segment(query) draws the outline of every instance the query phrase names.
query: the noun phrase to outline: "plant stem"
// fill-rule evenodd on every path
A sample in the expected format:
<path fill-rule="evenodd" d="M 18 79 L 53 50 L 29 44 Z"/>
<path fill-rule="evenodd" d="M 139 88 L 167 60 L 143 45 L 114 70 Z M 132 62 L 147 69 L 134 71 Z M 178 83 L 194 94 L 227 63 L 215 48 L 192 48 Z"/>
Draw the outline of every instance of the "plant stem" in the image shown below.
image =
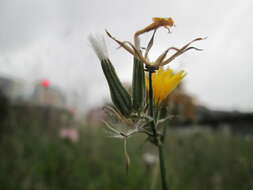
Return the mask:
<path fill-rule="evenodd" d="M 154 69 L 152 68 L 148 68 L 149 76 L 149 107 L 150 115 L 153 119 L 152 123 L 151 121 L 151 126 L 154 137 L 155 143 L 157 145 L 159 154 L 160 170 L 161 175 L 162 189 L 164 190 L 168 190 L 168 187 L 166 177 L 166 171 L 164 159 L 163 143 L 159 137 L 156 128 L 156 120 L 154 115 L 153 104 L 153 91 L 152 78 L 152 74 L 154 71 Z"/>
<path fill-rule="evenodd" d="M 165 125 L 163 129 L 163 133 L 162 131 L 163 134 L 161 138 L 162 143 L 164 144 L 167 133 L 168 124 L 169 124 L 167 120 L 165 123 Z"/>
<path fill-rule="evenodd" d="M 153 94 L 152 79 L 152 73 L 155 72 L 151 69 L 147 70 L 149 71 L 149 108 L 150 116 L 153 118 L 153 122 L 151 122 L 151 127 L 155 140 L 154 138 L 156 145 L 158 142 L 158 137 L 155 125 L 154 114 L 154 112 L 153 107 L 154 109 L 153 102 Z"/>
<path fill-rule="evenodd" d="M 164 159 L 164 152 L 163 145 L 161 144 L 158 145 L 159 153 L 160 169 L 161 174 L 161 178 L 162 186 L 163 190 L 168 190 L 168 187 L 166 177 L 166 169 Z"/>

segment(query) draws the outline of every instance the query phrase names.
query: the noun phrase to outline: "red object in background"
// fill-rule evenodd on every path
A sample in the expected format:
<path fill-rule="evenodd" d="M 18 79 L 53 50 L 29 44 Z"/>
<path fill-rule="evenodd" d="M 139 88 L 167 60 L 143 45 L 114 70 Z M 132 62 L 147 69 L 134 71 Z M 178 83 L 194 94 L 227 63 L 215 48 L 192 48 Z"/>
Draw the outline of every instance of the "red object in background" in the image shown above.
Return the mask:
<path fill-rule="evenodd" d="M 46 80 L 42 80 L 40 83 L 40 85 L 46 88 L 48 88 L 50 84 L 49 80 L 45 79 Z"/>

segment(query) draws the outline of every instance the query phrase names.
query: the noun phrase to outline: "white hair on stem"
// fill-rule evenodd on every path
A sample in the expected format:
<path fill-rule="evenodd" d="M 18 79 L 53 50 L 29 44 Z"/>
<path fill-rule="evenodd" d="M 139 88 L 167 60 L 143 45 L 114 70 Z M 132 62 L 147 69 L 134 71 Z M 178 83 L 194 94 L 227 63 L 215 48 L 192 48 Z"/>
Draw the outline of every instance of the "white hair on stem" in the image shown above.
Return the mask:
<path fill-rule="evenodd" d="M 108 59 L 109 55 L 108 57 L 108 52 L 105 40 L 102 36 L 94 35 L 89 35 L 88 39 L 93 49 L 100 60 L 103 60 Z"/>

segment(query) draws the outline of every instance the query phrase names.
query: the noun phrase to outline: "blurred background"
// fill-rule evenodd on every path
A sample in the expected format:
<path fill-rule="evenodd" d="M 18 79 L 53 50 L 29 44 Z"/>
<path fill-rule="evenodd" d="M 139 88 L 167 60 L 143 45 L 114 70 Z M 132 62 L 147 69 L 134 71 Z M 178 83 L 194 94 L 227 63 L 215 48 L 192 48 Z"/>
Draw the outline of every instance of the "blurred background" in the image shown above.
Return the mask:
<path fill-rule="evenodd" d="M 251 74 L 253 55 L 249 54 L 253 46 L 253 28 L 251 23 L 253 3 L 251 0 L 222 0 L 155 1 L 147 0 L 132 1 L 110 0 L 105 1 L 69 0 L 0 0 L 0 152 L 0 189 L 90 189 L 160 189 L 159 173 L 157 166 L 156 152 L 143 136 L 133 137 L 129 143 L 129 153 L 132 160 L 128 176 L 125 170 L 122 144 L 120 140 L 108 138 L 104 132 L 101 120 L 108 119 L 102 107 L 110 102 L 109 90 L 98 59 L 94 53 L 87 39 L 89 34 L 103 35 L 107 43 L 110 57 L 121 79 L 128 87 L 131 83 L 132 73 L 132 57 L 106 36 L 105 28 L 118 39 L 132 41 L 134 32 L 144 27 L 152 22 L 152 17 L 172 17 L 176 25 L 170 34 L 165 30 L 159 30 L 154 46 L 150 53 L 150 58 L 155 59 L 162 51 L 171 46 L 180 47 L 198 37 L 209 37 L 193 45 L 204 50 L 200 52 L 191 51 L 176 59 L 170 66 L 176 70 L 185 70 L 187 75 L 182 84 L 168 99 L 168 103 L 171 107 L 171 113 L 177 116 L 171 123 L 166 145 L 168 156 L 167 165 L 172 189 L 236 189 L 253 189 L 252 137 L 253 111 L 253 89 L 251 85 L 253 78 Z M 151 34 L 145 34 L 142 39 L 149 39 Z"/>

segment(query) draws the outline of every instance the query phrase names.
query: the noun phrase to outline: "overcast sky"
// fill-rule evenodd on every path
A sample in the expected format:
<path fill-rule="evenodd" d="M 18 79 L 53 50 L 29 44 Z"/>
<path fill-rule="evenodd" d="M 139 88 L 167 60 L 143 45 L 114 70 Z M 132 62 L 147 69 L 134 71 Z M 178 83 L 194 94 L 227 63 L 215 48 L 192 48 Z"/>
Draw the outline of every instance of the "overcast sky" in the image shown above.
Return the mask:
<path fill-rule="evenodd" d="M 252 86 L 253 76 L 250 72 L 253 70 L 253 37 L 252 14 L 253 0 L 169 0 L 165 1 L 143 0 L 130 0 L 126 1 L 116 0 L 90 0 L 0 0 L 0 73 L 6 74 L 31 81 L 47 78 L 57 85 L 68 90 L 69 94 L 75 94 L 76 100 L 81 100 L 83 106 L 91 106 L 103 101 L 110 95 L 101 70 L 99 62 L 88 43 L 87 36 L 91 33 L 104 34 L 104 29 L 108 29 L 113 35 L 122 40 L 131 40 L 134 32 L 142 28 L 151 22 L 152 17 L 173 17 L 176 27 L 172 29 L 172 34 L 168 34 L 165 30 L 160 30 L 151 58 L 156 56 L 168 46 L 180 46 L 197 37 L 209 37 L 204 41 L 198 42 L 194 45 L 205 50 L 201 52 L 189 52 L 174 61 L 172 66 L 178 69 L 184 69 L 188 74 L 184 81 L 188 92 L 196 97 L 198 101 L 213 108 L 224 109 L 231 109 L 247 111 L 253 111 L 253 90 Z M 106 37 L 111 59 L 123 81 L 130 81 L 132 74 L 132 57 L 122 49 L 116 49 L 117 45 Z"/>

